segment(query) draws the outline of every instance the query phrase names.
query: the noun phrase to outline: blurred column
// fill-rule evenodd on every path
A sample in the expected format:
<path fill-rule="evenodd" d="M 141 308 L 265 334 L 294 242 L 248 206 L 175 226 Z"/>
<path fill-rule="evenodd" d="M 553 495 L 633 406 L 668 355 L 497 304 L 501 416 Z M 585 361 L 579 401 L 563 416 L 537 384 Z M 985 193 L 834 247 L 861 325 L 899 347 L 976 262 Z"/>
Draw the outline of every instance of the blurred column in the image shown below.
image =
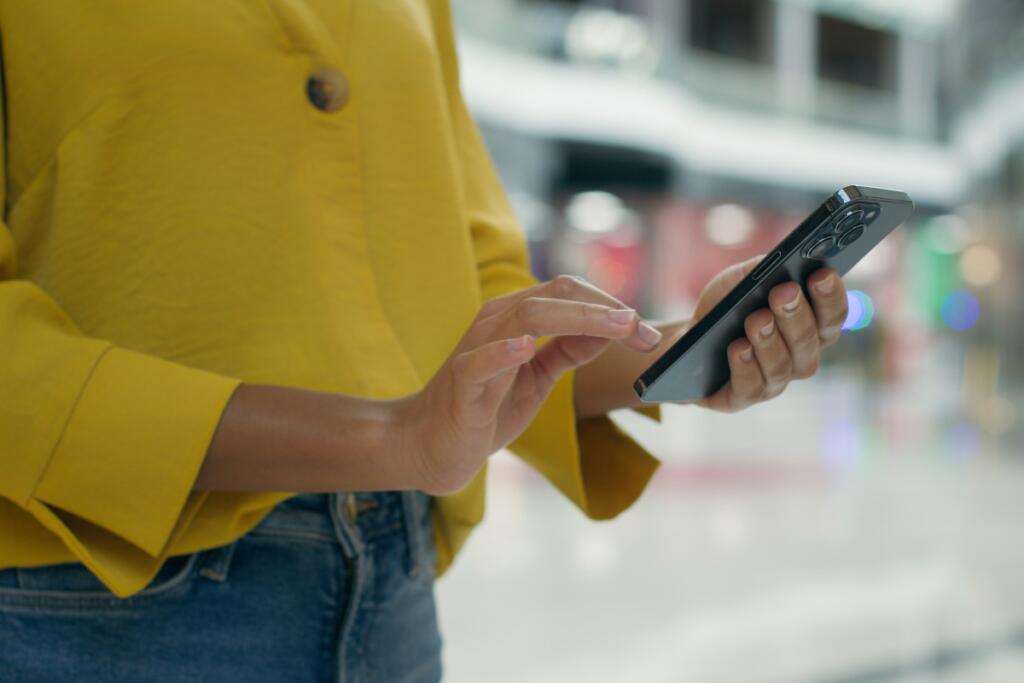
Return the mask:
<path fill-rule="evenodd" d="M 685 69 L 686 56 L 690 39 L 690 0 L 647 0 L 647 13 L 650 23 L 650 33 L 659 55 L 659 70 L 664 74 L 677 78 L 681 76 Z"/>
<path fill-rule="evenodd" d="M 809 117 L 814 115 L 817 72 L 817 14 L 808 4 L 787 0 L 780 0 L 774 3 L 774 51 L 778 97 L 781 110 L 794 116 Z"/>
<path fill-rule="evenodd" d="M 897 86 L 899 94 L 899 105 L 901 129 L 904 134 L 913 137 L 931 139 L 936 133 L 938 70 L 940 66 L 935 45 L 918 36 L 904 32 L 900 34 L 898 46 L 898 75 Z"/>

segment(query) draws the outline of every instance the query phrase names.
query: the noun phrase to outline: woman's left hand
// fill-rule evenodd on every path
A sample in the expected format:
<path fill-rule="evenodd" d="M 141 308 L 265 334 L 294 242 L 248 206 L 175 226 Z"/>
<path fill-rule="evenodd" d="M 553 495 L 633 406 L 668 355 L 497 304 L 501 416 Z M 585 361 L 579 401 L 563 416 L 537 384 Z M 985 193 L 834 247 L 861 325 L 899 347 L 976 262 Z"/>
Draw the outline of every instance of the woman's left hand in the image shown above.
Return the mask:
<path fill-rule="evenodd" d="M 847 296 L 845 288 L 837 273 L 832 268 L 822 268 L 812 274 L 807 283 L 811 296 L 809 302 L 798 284 L 789 282 L 774 287 L 769 294 L 769 307 L 751 313 L 745 320 L 746 336 L 731 343 L 727 349 L 731 376 L 729 382 L 717 392 L 697 404 L 717 411 L 734 412 L 779 395 L 791 380 L 810 377 L 818 370 L 822 350 L 832 345 L 839 339 L 841 327 L 847 315 Z M 760 262 L 761 256 L 727 268 L 714 278 L 702 291 L 693 318 L 694 323 L 705 315 Z"/>

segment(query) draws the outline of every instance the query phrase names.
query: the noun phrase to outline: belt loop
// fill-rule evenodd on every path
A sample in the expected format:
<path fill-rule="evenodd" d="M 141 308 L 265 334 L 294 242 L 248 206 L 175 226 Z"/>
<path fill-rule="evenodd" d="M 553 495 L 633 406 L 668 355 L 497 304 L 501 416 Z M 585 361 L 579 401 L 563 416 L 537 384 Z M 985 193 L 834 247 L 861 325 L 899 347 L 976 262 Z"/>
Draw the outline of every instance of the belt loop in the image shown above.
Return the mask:
<path fill-rule="evenodd" d="M 425 496 L 417 491 L 407 490 L 401 492 L 401 497 L 405 529 L 410 556 L 410 562 L 409 575 L 414 577 L 423 572 L 429 559 L 425 542 L 421 530 L 420 517 L 426 511 L 422 509 L 421 502 Z"/>
<path fill-rule="evenodd" d="M 364 548 L 359 530 L 355 523 L 355 497 L 353 493 L 338 492 L 329 494 L 329 509 L 331 518 L 335 531 L 335 535 L 346 557 L 350 559 L 354 558 L 362 553 Z"/>
<path fill-rule="evenodd" d="M 354 493 L 348 493 L 344 495 L 345 514 L 349 522 L 355 522 L 358 516 L 359 509 L 356 497 Z"/>

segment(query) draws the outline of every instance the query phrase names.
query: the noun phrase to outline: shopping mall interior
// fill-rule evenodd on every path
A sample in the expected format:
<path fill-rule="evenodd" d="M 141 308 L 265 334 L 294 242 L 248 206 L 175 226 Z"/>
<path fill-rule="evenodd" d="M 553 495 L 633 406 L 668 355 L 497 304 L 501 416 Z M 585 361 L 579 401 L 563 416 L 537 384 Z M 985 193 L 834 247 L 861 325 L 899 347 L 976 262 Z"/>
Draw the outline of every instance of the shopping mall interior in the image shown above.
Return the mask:
<path fill-rule="evenodd" d="M 526 465 L 504 451 L 491 460 L 487 519 L 438 588 L 448 681 L 784 683 L 1012 683 L 1024 680 L 1024 442 L 1021 268 L 1024 255 L 1024 3 L 1004 0 L 455 0 L 463 94 L 484 136 L 530 246 L 532 269 L 543 280 L 561 272 L 582 275 L 655 320 L 686 319 L 706 281 L 727 266 L 767 251 L 837 188 L 853 185 L 900 189 L 913 198 L 917 210 L 846 276 L 850 310 L 840 342 L 826 353 L 821 371 L 767 404 L 728 416 L 687 405 L 666 405 L 660 424 L 627 409 L 613 419 L 663 461 L 644 496 L 617 520 L 588 521 Z"/>

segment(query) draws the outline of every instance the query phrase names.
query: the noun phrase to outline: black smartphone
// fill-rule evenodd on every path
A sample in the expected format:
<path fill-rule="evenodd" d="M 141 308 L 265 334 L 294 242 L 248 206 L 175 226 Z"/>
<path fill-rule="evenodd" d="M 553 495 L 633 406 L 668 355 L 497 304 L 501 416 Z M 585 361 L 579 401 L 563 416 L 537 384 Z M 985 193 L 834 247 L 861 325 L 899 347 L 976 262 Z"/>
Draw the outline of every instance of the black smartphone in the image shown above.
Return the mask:
<path fill-rule="evenodd" d="M 820 267 L 830 266 L 843 276 L 887 235 L 911 216 L 914 208 L 912 200 L 903 192 L 859 186 L 848 186 L 834 193 L 775 248 L 768 253 L 756 268 L 735 287 L 703 318 L 691 328 L 635 381 L 633 388 L 642 401 L 649 402 L 698 400 L 717 392 L 730 377 L 726 349 L 731 342 L 745 335 L 744 324 L 745 318 L 758 309 L 768 307 L 768 295 L 771 289 L 786 281 L 800 282 L 806 293 L 806 279 Z"/>

